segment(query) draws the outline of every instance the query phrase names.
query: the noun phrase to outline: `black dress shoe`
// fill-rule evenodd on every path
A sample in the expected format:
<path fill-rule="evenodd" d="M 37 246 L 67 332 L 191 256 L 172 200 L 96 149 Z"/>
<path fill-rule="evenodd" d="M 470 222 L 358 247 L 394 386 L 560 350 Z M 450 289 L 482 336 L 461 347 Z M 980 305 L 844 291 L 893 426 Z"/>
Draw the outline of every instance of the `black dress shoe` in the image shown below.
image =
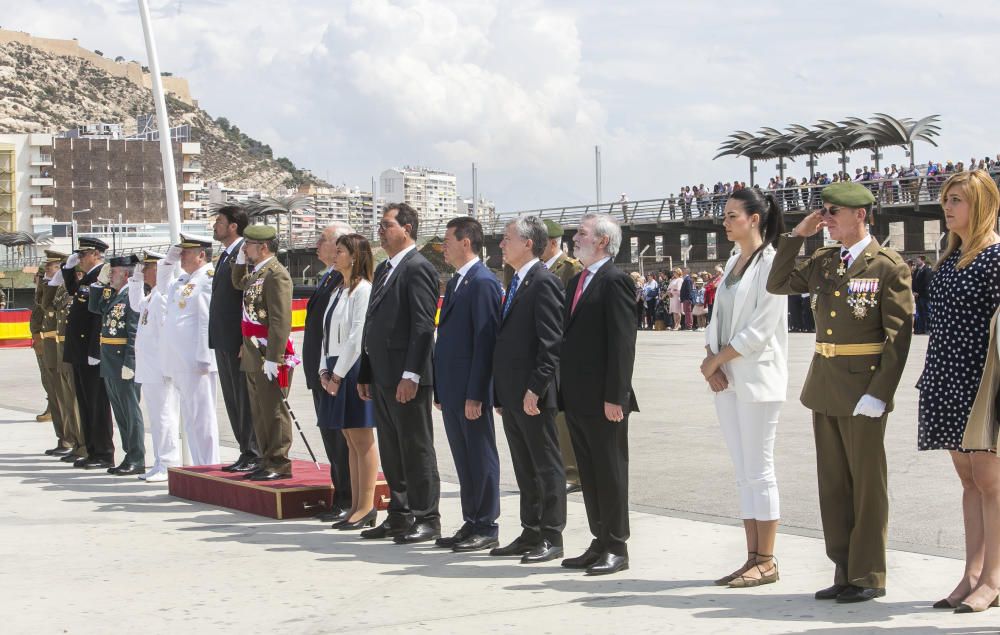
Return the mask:
<path fill-rule="evenodd" d="M 128 465 L 123 468 L 120 466 L 115 469 L 114 475 L 119 476 L 126 476 L 144 474 L 146 470 L 145 465 Z"/>
<path fill-rule="evenodd" d="M 108 469 L 114 467 L 112 462 L 104 460 L 88 458 L 81 461 L 84 461 L 78 466 L 76 462 L 73 467 L 81 467 L 86 470 L 99 469 Z"/>
<path fill-rule="evenodd" d="M 589 548 L 579 556 L 572 558 L 564 559 L 561 564 L 562 567 L 574 569 L 586 569 L 598 561 L 602 553 Z"/>
<path fill-rule="evenodd" d="M 473 534 L 461 541 L 454 544 L 452 550 L 457 553 L 461 553 L 479 551 L 487 549 L 491 549 L 498 546 L 498 539 L 494 536 L 481 535 Z"/>
<path fill-rule="evenodd" d="M 531 551 L 535 546 L 539 544 L 539 541 L 531 541 L 522 536 L 520 536 L 505 547 L 498 547 L 491 550 L 489 555 L 494 556 L 506 556 L 523 555 Z"/>
<path fill-rule="evenodd" d="M 251 470 L 246 470 L 242 472 L 242 478 L 246 479 L 250 479 L 257 474 L 269 471 L 266 467 L 261 466 L 257 465 Z"/>
<path fill-rule="evenodd" d="M 112 467 L 107 470 L 107 474 L 116 475 L 118 471 L 124 469 L 128 467 L 128 463 L 124 460 L 118 466 Z"/>
<path fill-rule="evenodd" d="M 246 464 L 246 458 L 242 456 L 238 458 L 238 460 L 231 464 L 225 466 L 221 468 L 221 471 L 226 472 L 235 472 Z"/>
<path fill-rule="evenodd" d="M 850 585 L 846 585 L 834 584 L 834 585 L 818 591 L 814 594 L 815 599 L 820 600 L 836 600 L 841 593 L 848 589 Z"/>
<path fill-rule="evenodd" d="M 85 464 L 89 461 L 89 457 L 80 457 L 75 459 L 73 463 L 73 468 L 84 468 Z"/>
<path fill-rule="evenodd" d="M 335 507 L 330 510 L 318 513 L 316 517 L 319 520 L 323 522 L 338 523 L 347 520 L 350 510 Z"/>
<path fill-rule="evenodd" d="M 549 561 L 557 558 L 561 558 L 564 554 L 563 546 L 553 544 L 550 540 L 543 540 L 528 552 L 522 555 L 520 562 L 523 564 L 528 564 L 539 563 Z"/>
<path fill-rule="evenodd" d="M 333 527 L 341 531 L 350 531 L 362 529 L 369 527 L 374 527 L 377 516 L 377 510 L 373 508 L 364 516 L 356 521 L 352 522 L 346 519 L 333 525 Z"/>
<path fill-rule="evenodd" d="M 248 480 L 255 481 L 273 481 L 293 478 L 291 473 L 280 473 L 269 470 L 262 470 L 252 473 Z"/>
<path fill-rule="evenodd" d="M 396 522 L 392 522 L 391 519 L 386 519 L 383 523 L 373 528 L 362 531 L 359 536 L 363 539 L 375 539 L 394 538 L 407 533 L 409 529 L 409 525 L 403 526 Z"/>
<path fill-rule="evenodd" d="M 566 488 L 566 493 L 569 494 L 579 492 L 583 489 L 579 483 L 567 483 Z"/>
<path fill-rule="evenodd" d="M 69 463 L 73 463 L 84 458 L 72 453 L 60 457 L 60 461 Z"/>
<path fill-rule="evenodd" d="M 73 452 L 73 448 L 65 447 L 59 447 L 45 453 L 53 456 L 58 457 L 62 457 L 72 455 Z"/>
<path fill-rule="evenodd" d="M 614 574 L 629 568 L 629 559 L 627 555 L 619 555 L 608 552 L 601 555 L 596 562 L 586 569 L 586 574 L 592 576 Z"/>
<path fill-rule="evenodd" d="M 406 533 L 394 537 L 394 543 L 399 544 L 411 544 L 423 542 L 440 538 L 440 528 L 428 523 L 415 523 Z"/>
<path fill-rule="evenodd" d="M 467 525 L 463 525 L 454 535 L 445 537 L 438 538 L 435 542 L 435 546 L 443 548 L 452 548 L 457 544 L 473 536 L 472 528 Z"/>
<path fill-rule="evenodd" d="M 885 596 L 885 588 L 867 588 L 851 585 L 837 596 L 836 603 L 853 603 L 862 602 Z"/>

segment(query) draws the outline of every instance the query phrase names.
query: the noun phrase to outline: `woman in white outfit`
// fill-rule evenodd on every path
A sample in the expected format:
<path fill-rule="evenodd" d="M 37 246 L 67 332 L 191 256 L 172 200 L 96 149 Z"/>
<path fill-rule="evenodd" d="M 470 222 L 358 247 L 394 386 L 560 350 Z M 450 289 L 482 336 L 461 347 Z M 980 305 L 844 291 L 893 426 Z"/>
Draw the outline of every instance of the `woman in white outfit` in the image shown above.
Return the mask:
<path fill-rule="evenodd" d="M 701 366 L 702 374 L 714 392 L 718 418 L 735 470 L 748 553 L 747 561 L 733 573 L 718 580 L 716 584 L 734 587 L 749 587 L 778 581 L 778 566 L 773 554 L 779 515 L 779 498 L 773 462 L 773 451 L 779 411 L 786 398 L 787 378 L 787 306 L 785 297 L 769 294 L 765 288 L 775 252 L 772 245 L 784 229 L 782 213 L 774 198 L 753 188 L 735 191 L 725 206 L 723 223 L 728 239 L 737 244 L 738 249 L 728 262 L 717 292 L 712 318 L 706 333 L 706 357 Z"/>
<path fill-rule="evenodd" d="M 360 398 L 357 387 L 365 319 L 372 287 L 373 256 L 369 242 L 361 234 L 345 234 L 337 239 L 334 266 L 344 281 L 332 294 L 323 317 L 324 330 L 323 349 L 321 353 L 320 380 L 326 394 L 320 404 L 318 421 L 319 427 L 342 431 L 348 445 L 350 477 L 352 489 L 352 508 L 346 518 L 332 526 L 341 530 L 356 530 L 375 525 L 376 510 L 373 506 L 378 464 L 378 454 L 374 431 L 375 426 L 373 404 Z"/>
<path fill-rule="evenodd" d="M 145 406 L 152 438 L 155 461 L 151 468 L 138 479 L 150 482 L 167 481 L 167 468 L 181 465 L 181 454 L 178 423 L 179 411 L 179 397 L 173 381 L 163 374 L 161 343 L 162 324 L 166 309 L 166 292 L 175 276 L 173 263 L 163 260 L 160 254 L 146 252 L 142 263 L 138 264 L 129 282 L 129 302 L 140 315 L 135 341 L 135 382 L 142 386 L 141 395 Z M 179 248 L 173 248 L 175 259 L 179 259 Z M 152 289 L 146 294 L 145 285 L 150 285 Z"/>

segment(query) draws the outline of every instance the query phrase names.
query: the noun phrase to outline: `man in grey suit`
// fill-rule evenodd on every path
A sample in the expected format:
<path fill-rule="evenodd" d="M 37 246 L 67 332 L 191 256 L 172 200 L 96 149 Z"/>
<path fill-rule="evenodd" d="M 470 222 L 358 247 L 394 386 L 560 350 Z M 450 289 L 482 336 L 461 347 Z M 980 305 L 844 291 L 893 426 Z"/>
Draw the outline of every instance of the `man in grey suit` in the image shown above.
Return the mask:
<path fill-rule="evenodd" d="M 240 457 L 236 462 L 221 469 L 230 472 L 253 472 L 258 466 L 260 452 L 253 428 L 247 380 L 240 366 L 240 352 L 243 342 L 241 330 L 243 299 L 243 292 L 234 287 L 231 280 L 231 265 L 238 255 L 243 244 L 243 232 L 249 221 L 245 211 L 236 205 L 218 208 L 212 236 L 224 246 L 217 263 L 213 279 L 209 321 L 209 348 L 214 348 L 222 392 L 229 420 L 240 449 Z"/>

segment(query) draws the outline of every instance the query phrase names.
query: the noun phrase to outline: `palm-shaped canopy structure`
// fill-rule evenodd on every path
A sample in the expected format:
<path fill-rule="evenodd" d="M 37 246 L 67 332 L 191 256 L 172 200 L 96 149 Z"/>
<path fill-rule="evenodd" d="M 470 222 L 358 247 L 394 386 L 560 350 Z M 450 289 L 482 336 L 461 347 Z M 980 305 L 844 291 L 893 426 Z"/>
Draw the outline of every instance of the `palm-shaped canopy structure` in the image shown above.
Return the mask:
<path fill-rule="evenodd" d="M 869 121 L 853 116 L 836 123 L 826 120 L 820 120 L 810 128 L 799 124 L 788 126 L 785 133 L 769 127 L 761 128 L 756 134 L 739 130 L 730 135 L 719 147 L 719 152 L 714 158 L 725 156 L 741 156 L 750 159 L 752 166 L 754 161 L 789 158 L 806 155 L 812 160 L 816 155 L 835 152 L 841 155 L 841 163 L 846 166 L 848 152 L 864 149 L 875 150 L 876 169 L 878 165 L 878 149 L 882 147 L 899 146 L 906 148 L 913 160 L 915 142 L 922 141 L 937 146 L 934 140 L 940 134 L 939 115 L 932 115 L 916 120 L 908 118 L 898 118 L 882 113 L 875 113 Z"/>

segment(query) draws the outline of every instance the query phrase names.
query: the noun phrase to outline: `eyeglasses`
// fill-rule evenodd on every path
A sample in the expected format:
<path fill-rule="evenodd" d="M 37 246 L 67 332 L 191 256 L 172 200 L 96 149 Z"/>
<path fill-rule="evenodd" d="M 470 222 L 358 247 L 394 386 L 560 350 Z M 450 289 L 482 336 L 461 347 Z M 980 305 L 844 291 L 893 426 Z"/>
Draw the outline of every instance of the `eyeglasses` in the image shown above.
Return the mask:
<path fill-rule="evenodd" d="M 394 221 L 381 221 L 377 224 L 379 231 L 386 231 L 392 227 L 401 226 Z"/>
<path fill-rule="evenodd" d="M 832 206 L 828 208 L 826 207 L 822 207 L 818 210 L 822 217 L 833 217 L 842 209 L 837 206 Z"/>

